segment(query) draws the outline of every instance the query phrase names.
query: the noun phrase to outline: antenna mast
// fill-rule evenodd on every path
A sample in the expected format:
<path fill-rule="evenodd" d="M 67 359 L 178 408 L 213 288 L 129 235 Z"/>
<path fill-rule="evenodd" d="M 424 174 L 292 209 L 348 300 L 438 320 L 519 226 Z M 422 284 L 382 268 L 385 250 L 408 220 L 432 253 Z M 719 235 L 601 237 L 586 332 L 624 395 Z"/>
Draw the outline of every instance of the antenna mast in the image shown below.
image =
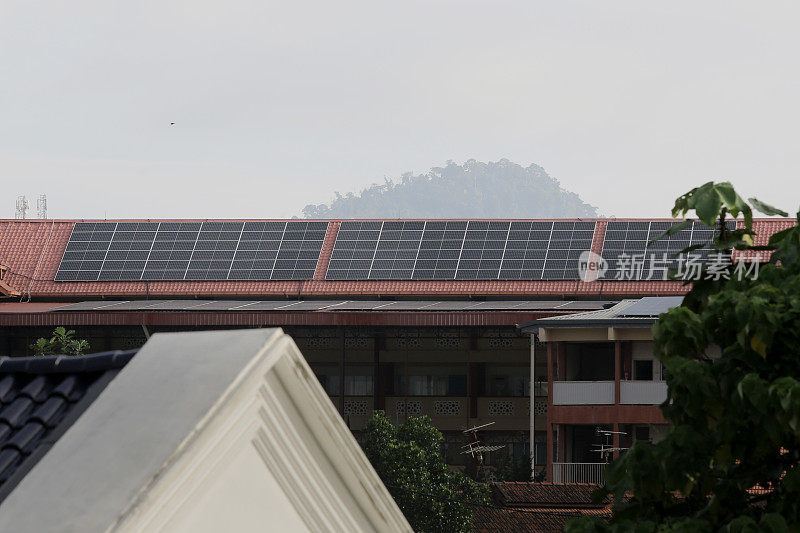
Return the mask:
<path fill-rule="evenodd" d="M 45 194 L 40 194 L 37 199 L 37 218 L 42 219 L 47 219 L 47 198 Z"/>
<path fill-rule="evenodd" d="M 28 215 L 29 210 L 29 206 L 27 198 L 23 195 L 17 197 L 16 204 L 15 219 L 26 219 Z"/>

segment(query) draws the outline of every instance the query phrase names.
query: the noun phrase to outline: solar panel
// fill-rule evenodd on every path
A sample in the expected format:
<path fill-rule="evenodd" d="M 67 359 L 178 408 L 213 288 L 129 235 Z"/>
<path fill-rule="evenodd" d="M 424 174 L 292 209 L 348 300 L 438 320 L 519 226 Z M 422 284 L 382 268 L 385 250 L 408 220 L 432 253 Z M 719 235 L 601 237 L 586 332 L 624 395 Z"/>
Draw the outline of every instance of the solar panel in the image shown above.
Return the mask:
<path fill-rule="evenodd" d="M 578 258 L 581 253 L 590 249 L 596 223 L 580 221 L 461 221 L 343 221 L 337 236 L 326 277 L 331 280 L 413 280 L 578 279 Z"/>
<path fill-rule="evenodd" d="M 314 221 L 287 221 L 242 222 L 205 221 L 201 222 L 102 222 L 76 223 L 56 274 L 55 281 L 218 280 L 300 280 L 313 278 L 329 223 Z"/>
<path fill-rule="evenodd" d="M 370 267 L 375 257 L 380 234 L 383 223 L 379 221 L 343 221 L 339 228 L 326 275 L 326 279 L 338 280 L 355 279 L 368 279 Z"/>
<path fill-rule="evenodd" d="M 608 268 L 602 277 L 606 279 L 663 279 L 668 269 L 679 269 L 681 259 L 672 256 L 689 246 L 702 245 L 700 249 L 690 252 L 693 256 L 701 260 L 707 257 L 711 250 L 710 245 L 714 235 L 714 230 L 698 222 L 676 233 L 654 243 L 648 247 L 648 242 L 657 237 L 670 228 L 680 223 L 668 221 L 608 221 L 601 254 L 608 264 Z M 726 228 L 735 229 L 736 221 L 726 221 Z"/>

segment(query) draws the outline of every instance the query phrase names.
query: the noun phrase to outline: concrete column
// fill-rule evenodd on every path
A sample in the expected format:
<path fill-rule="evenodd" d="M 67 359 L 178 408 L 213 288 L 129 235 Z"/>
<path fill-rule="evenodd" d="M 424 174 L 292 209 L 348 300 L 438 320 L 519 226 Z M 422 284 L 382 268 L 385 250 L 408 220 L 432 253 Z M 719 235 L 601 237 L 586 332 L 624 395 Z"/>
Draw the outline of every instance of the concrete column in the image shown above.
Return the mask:
<path fill-rule="evenodd" d="M 615 405 L 620 405 L 620 388 L 622 368 L 622 345 L 621 341 L 617 340 L 614 345 L 614 371 L 615 389 L 614 393 L 615 397 Z"/>
<path fill-rule="evenodd" d="M 380 370 L 380 350 L 382 337 L 377 331 L 373 337 L 374 346 L 373 347 L 373 409 L 377 410 L 381 409 L 380 394 L 383 388 L 382 378 Z"/>
<path fill-rule="evenodd" d="M 621 390 L 621 377 L 623 370 L 622 342 L 616 339 L 614 346 L 614 355 L 615 359 L 614 366 L 615 388 L 614 394 L 615 396 L 615 411 L 618 411 L 618 407 L 620 404 Z M 616 459 L 619 455 L 620 440 L 619 429 L 619 423 L 615 421 L 612 428 L 613 434 L 613 458 Z"/>
<path fill-rule="evenodd" d="M 529 420 L 530 427 L 529 430 L 529 444 L 531 467 L 531 473 L 534 474 L 536 466 L 535 447 L 535 381 L 536 377 L 535 373 L 536 335 L 531 333 L 530 364 L 529 408 L 530 415 Z"/>
<path fill-rule="evenodd" d="M 340 384 L 339 399 L 338 404 L 340 415 L 344 417 L 345 393 L 345 353 L 346 347 L 344 327 L 341 331 L 340 340 L 340 344 L 339 379 Z"/>
<path fill-rule="evenodd" d="M 557 342 L 557 366 L 556 373 L 558 381 L 566 381 L 567 368 L 566 357 L 566 346 L 564 342 Z"/>
<path fill-rule="evenodd" d="M 547 346 L 548 397 L 548 406 L 546 424 L 547 429 L 546 458 L 546 480 L 552 483 L 552 474 L 554 458 L 553 457 L 553 448 L 554 444 L 553 435 L 553 426 L 551 418 L 552 408 L 553 383 L 554 379 L 553 370 L 553 344 L 548 341 Z"/>

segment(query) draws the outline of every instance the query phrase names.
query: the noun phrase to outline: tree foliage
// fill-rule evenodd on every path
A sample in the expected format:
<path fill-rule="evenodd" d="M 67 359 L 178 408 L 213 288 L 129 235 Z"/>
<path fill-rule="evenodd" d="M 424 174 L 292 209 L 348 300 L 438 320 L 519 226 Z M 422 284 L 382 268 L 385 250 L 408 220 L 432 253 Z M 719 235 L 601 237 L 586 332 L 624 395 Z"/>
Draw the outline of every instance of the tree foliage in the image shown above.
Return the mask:
<path fill-rule="evenodd" d="M 504 159 L 497 162 L 483 163 L 471 159 L 460 166 L 450 161 L 445 167 L 435 168 L 425 174 L 404 174 L 398 183 L 388 179 L 382 184 L 375 184 L 357 194 L 338 195 L 330 204 L 308 205 L 302 211 L 306 218 L 530 218 L 577 218 L 597 216 L 597 209 L 585 203 L 577 195 L 565 190 L 539 166 L 533 165 L 526 168 Z"/>
<path fill-rule="evenodd" d="M 488 493 L 486 489 L 461 473 L 450 471 L 441 453 L 442 434 L 433 426 L 429 417 L 410 418 L 403 424 L 396 426 L 379 410 L 365 426 L 363 448 L 367 456 L 415 531 L 428 532 L 471 532 L 472 509 L 463 502 L 488 502 Z"/>
<path fill-rule="evenodd" d="M 40 338 L 34 343 L 29 346 L 34 352 L 35 356 L 53 355 L 57 354 L 64 355 L 81 355 L 90 348 L 88 341 L 74 338 L 75 332 L 73 329 L 68 331 L 63 327 L 57 327 L 50 338 Z"/>
<path fill-rule="evenodd" d="M 728 183 L 708 183 L 677 199 L 673 216 L 694 211 L 704 224 L 713 225 L 718 217 L 743 215 L 746 227 L 733 231 L 720 227 L 715 245 L 721 249 L 775 251 L 756 276 L 697 280 L 681 305 L 660 316 L 654 328 L 655 352 L 667 369 L 668 399 L 660 408 L 670 425 L 669 433 L 656 444 L 638 442 L 606 470 L 606 485 L 598 495 L 614 494 L 614 514 L 610 523 L 584 518 L 568 524 L 567 531 L 800 531 L 800 311 L 800 228 L 794 226 L 773 236 L 766 246 L 753 246 L 752 210 L 786 216 L 785 212 L 754 199 L 744 202 Z"/>
<path fill-rule="evenodd" d="M 527 456 L 514 457 L 511 453 L 506 453 L 499 462 L 495 474 L 497 481 L 510 482 L 530 482 L 532 478 L 531 457 Z"/>

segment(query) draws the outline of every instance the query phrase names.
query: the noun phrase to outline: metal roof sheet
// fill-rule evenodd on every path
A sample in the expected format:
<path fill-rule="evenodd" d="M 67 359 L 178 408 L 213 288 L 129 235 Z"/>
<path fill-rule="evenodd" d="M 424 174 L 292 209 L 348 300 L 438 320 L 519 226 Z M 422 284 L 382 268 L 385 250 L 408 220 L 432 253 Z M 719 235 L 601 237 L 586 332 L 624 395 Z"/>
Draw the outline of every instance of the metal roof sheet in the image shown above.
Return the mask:
<path fill-rule="evenodd" d="M 599 309 L 610 303 L 606 301 L 494 301 L 478 302 L 411 300 L 396 301 L 314 300 L 273 300 L 253 301 L 219 300 L 202 301 L 196 300 L 135 300 L 105 301 L 88 301 L 60 306 L 52 310 L 57 312 L 132 311 L 265 311 L 298 312 L 320 311 L 329 312 L 364 311 L 385 312 L 422 312 L 435 311 L 439 312 L 536 311 L 554 311 L 588 309 Z"/>

